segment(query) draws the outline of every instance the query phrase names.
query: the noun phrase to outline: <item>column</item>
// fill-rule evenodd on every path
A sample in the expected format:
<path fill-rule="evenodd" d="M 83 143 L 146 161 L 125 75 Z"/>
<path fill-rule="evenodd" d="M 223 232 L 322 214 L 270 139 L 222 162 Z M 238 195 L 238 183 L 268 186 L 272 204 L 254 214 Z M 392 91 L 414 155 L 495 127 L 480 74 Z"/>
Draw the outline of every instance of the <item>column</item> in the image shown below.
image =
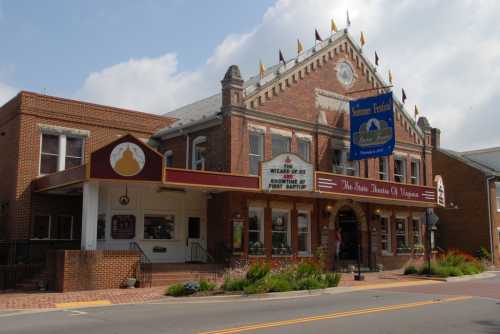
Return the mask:
<path fill-rule="evenodd" d="M 99 183 L 95 181 L 88 181 L 83 184 L 83 192 L 82 217 L 81 250 L 95 250 L 97 246 L 97 224 L 98 214 L 99 192 Z"/>

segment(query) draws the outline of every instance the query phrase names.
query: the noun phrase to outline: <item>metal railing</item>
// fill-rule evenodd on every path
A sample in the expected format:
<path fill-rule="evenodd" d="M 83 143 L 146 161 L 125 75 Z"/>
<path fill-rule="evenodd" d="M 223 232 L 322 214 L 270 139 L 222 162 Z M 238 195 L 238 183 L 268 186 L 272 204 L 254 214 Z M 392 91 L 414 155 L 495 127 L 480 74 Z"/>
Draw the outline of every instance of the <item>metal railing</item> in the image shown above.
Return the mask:
<path fill-rule="evenodd" d="M 211 269 L 207 272 L 213 276 L 213 280 L 216 281 L 218 278 L 220 271 L 219 263 L 215 259 L 200 243 L 196 242 L 192 242 L 190 247 L 191 253 L 191 262 L 204 262 L 211 265 Z"/>
<path fill-rule="evenodd" d="M 139 286 L 144 287 L 152 287 L 152 273 L 153 265 L 151 261 L 137 242 L 133 241 L 130 244 L 130 250 L 138 251 L 140 254 L 140 260 L 139 265 L 137 271 L 136 277 L 139 282 Z"/>

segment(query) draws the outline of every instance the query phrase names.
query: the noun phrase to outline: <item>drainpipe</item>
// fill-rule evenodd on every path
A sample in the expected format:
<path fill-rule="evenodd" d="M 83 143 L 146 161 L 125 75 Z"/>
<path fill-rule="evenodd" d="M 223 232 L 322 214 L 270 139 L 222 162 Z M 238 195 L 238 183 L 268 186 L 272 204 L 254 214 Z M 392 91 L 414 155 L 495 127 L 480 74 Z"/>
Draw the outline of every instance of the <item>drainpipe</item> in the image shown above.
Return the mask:
<path fill-rule="evenodd" d="M 489 223 L 490 251 L 492 259 L 493 264 L 495 260 L 494 244 L 493 239 L 493 224 L 491 212 L 491 202 L 490 189 L 489 184 L 490 186 L 490 181 L 494 180 L 497 177 L 493 176 L 488 176 L 490 177 L 486 177 L 486 189 L 487 193 L 488 213 Z"/>
<path fill-rule="evenodd" d="M 189 169 L 189 160 L 190 146 L 189 133 L 186 133 L 186 157 L 185 168 L 188 169 Z"/>

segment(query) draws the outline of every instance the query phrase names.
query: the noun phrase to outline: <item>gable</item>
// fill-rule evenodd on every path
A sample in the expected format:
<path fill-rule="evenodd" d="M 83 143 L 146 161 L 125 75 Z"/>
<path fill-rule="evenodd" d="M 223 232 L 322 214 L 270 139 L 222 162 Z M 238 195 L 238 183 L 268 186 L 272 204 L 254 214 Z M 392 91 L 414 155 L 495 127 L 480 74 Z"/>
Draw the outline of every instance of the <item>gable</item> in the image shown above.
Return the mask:
<path fill-rule="evenodd" d="M 89 172 L 89 177 L 93 179 L 133 180 L 138 181 L 154 181 L 161 182 L 163 179 L 163 158 L 160 154 L 137 138 L 128 134 L 91 153 Z"/>
<path fill-rule="evenodd" d="M 315 124 L 317 122 L 324 125 L 349 131 L 349 100 L 374 95 L 371 89 L 387 86 L 377 73 L 375 68 L 364 56 L 360 47 L 355 44 L 347 33 L 342 31 L 337 33 L 311 50 L 282 66 L 277 71 L 275 66 L 260 81 L 253 78 L 249 80 L 253 84 L 247 85 L 245 92 L 245 105 L 247 109 L 274 114 Z M 399 102 L 395 102 L 396 135 L 398 141 L 421 145 L 423 141 L 423 133 Z M 341 73 L 346 67 L 351 69 L 353 73 L 353 81 L 343 80 Z M 353 94 L 347 93 L 364 90 L 371 90 Z"/>

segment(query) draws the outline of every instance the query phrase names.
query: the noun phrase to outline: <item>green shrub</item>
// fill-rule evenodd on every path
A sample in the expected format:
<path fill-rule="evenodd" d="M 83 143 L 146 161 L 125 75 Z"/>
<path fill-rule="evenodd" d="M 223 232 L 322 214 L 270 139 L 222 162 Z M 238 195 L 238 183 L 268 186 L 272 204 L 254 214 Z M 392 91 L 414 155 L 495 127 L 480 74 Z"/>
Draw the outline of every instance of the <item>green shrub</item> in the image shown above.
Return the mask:
<path fill-rule="evenodd" d="M 208 280 L 200 280 L 199 285 L 200 286 L 199 291 L 211 291 L 215 289 L 216 285 L 215 283 L 207 281 Z"/>
<path fill-rule="evenodd" d="M 267 263 L 255 263 L 250 266 L 246 275 L 247 280 L 252 283 L 256 282 L 261 279 L 265 277 L 270 271 L 270 265 Z"/>
<path fill-rule="evenodd" d="M 243 291 L 245 287 L 249 285 L 249 281 L 245 278 L 238 278 L 230 279 L 232 278 L 227 278 L 224 283 L 222 288 L 226 291 Z"/>
<path fill-rule="evenodd" d="M 291 291 L 295 289 L 294 285 L 286 276 L 282 275 L 270 275 L 265 278 L 264 283 L 266 287 L 268 292 L 282 292 Z"/>
<path fill-rule="evenodd" d="M 448 276 L 456 277 L 459 276 L 463 276 L 464 274 L 461 269 L 460 267 L 444 267 Z"/>
<path fill-rule="evenodd" d="M 418 274 L 418 271 L 416 267 L 412 265 L 411 265 L 407 267 L 406 267 L 404 271 L 404 275 L 413 275 Z"/>
<path fill-rule="evenodd" d="M 491 254 L 485 247 L 481 247 L 477 252 L 476 255 L 480 260 L 484 260 L 491 261 Z"/>
<path fill-rule="evenodd" d="M 297 286 L 298 290 L 307 290 L 322 289 L 327 287 L 327 286 L 326 282 L 322 280 L 317 277 L 311 276 L 307 277 L 305 277 L 298 280 L 297 282 Z"/>
<path fill-rule="evenodd" d="M 191 294 L 191 292 L 185 289 L 184 284 L 175 284 L 169 287 L 168 288 L 166 294 L 169 296 L 177 297 L 182 296 L 186 296 L 190 294 Z"/>
<path fill-rule="evenodd" d="M 340 282 L 341 278 L 341 275 L 342 274 L 329 272 L 329 273 L 324 274 L 324 281 L 327 287 L 337 287 Z"/>
<path fill-rule="evenodd" d="M 264 281 L 260 281 L 251 284 L 245 287 L 243 291 L 244 291 L 245 294 L 259 294 L 266 293 L 268 292 L 268 288 Z"/>
<path fill-rule="evenodd" d="M 307 277 L 316 276 L 320 274 L 320 271 L 318 266 L 312 263 L 308 262 L 303 262 L 299 264 L 298 264 L 295 270 L 297 279 L 305 278 Z"/>

